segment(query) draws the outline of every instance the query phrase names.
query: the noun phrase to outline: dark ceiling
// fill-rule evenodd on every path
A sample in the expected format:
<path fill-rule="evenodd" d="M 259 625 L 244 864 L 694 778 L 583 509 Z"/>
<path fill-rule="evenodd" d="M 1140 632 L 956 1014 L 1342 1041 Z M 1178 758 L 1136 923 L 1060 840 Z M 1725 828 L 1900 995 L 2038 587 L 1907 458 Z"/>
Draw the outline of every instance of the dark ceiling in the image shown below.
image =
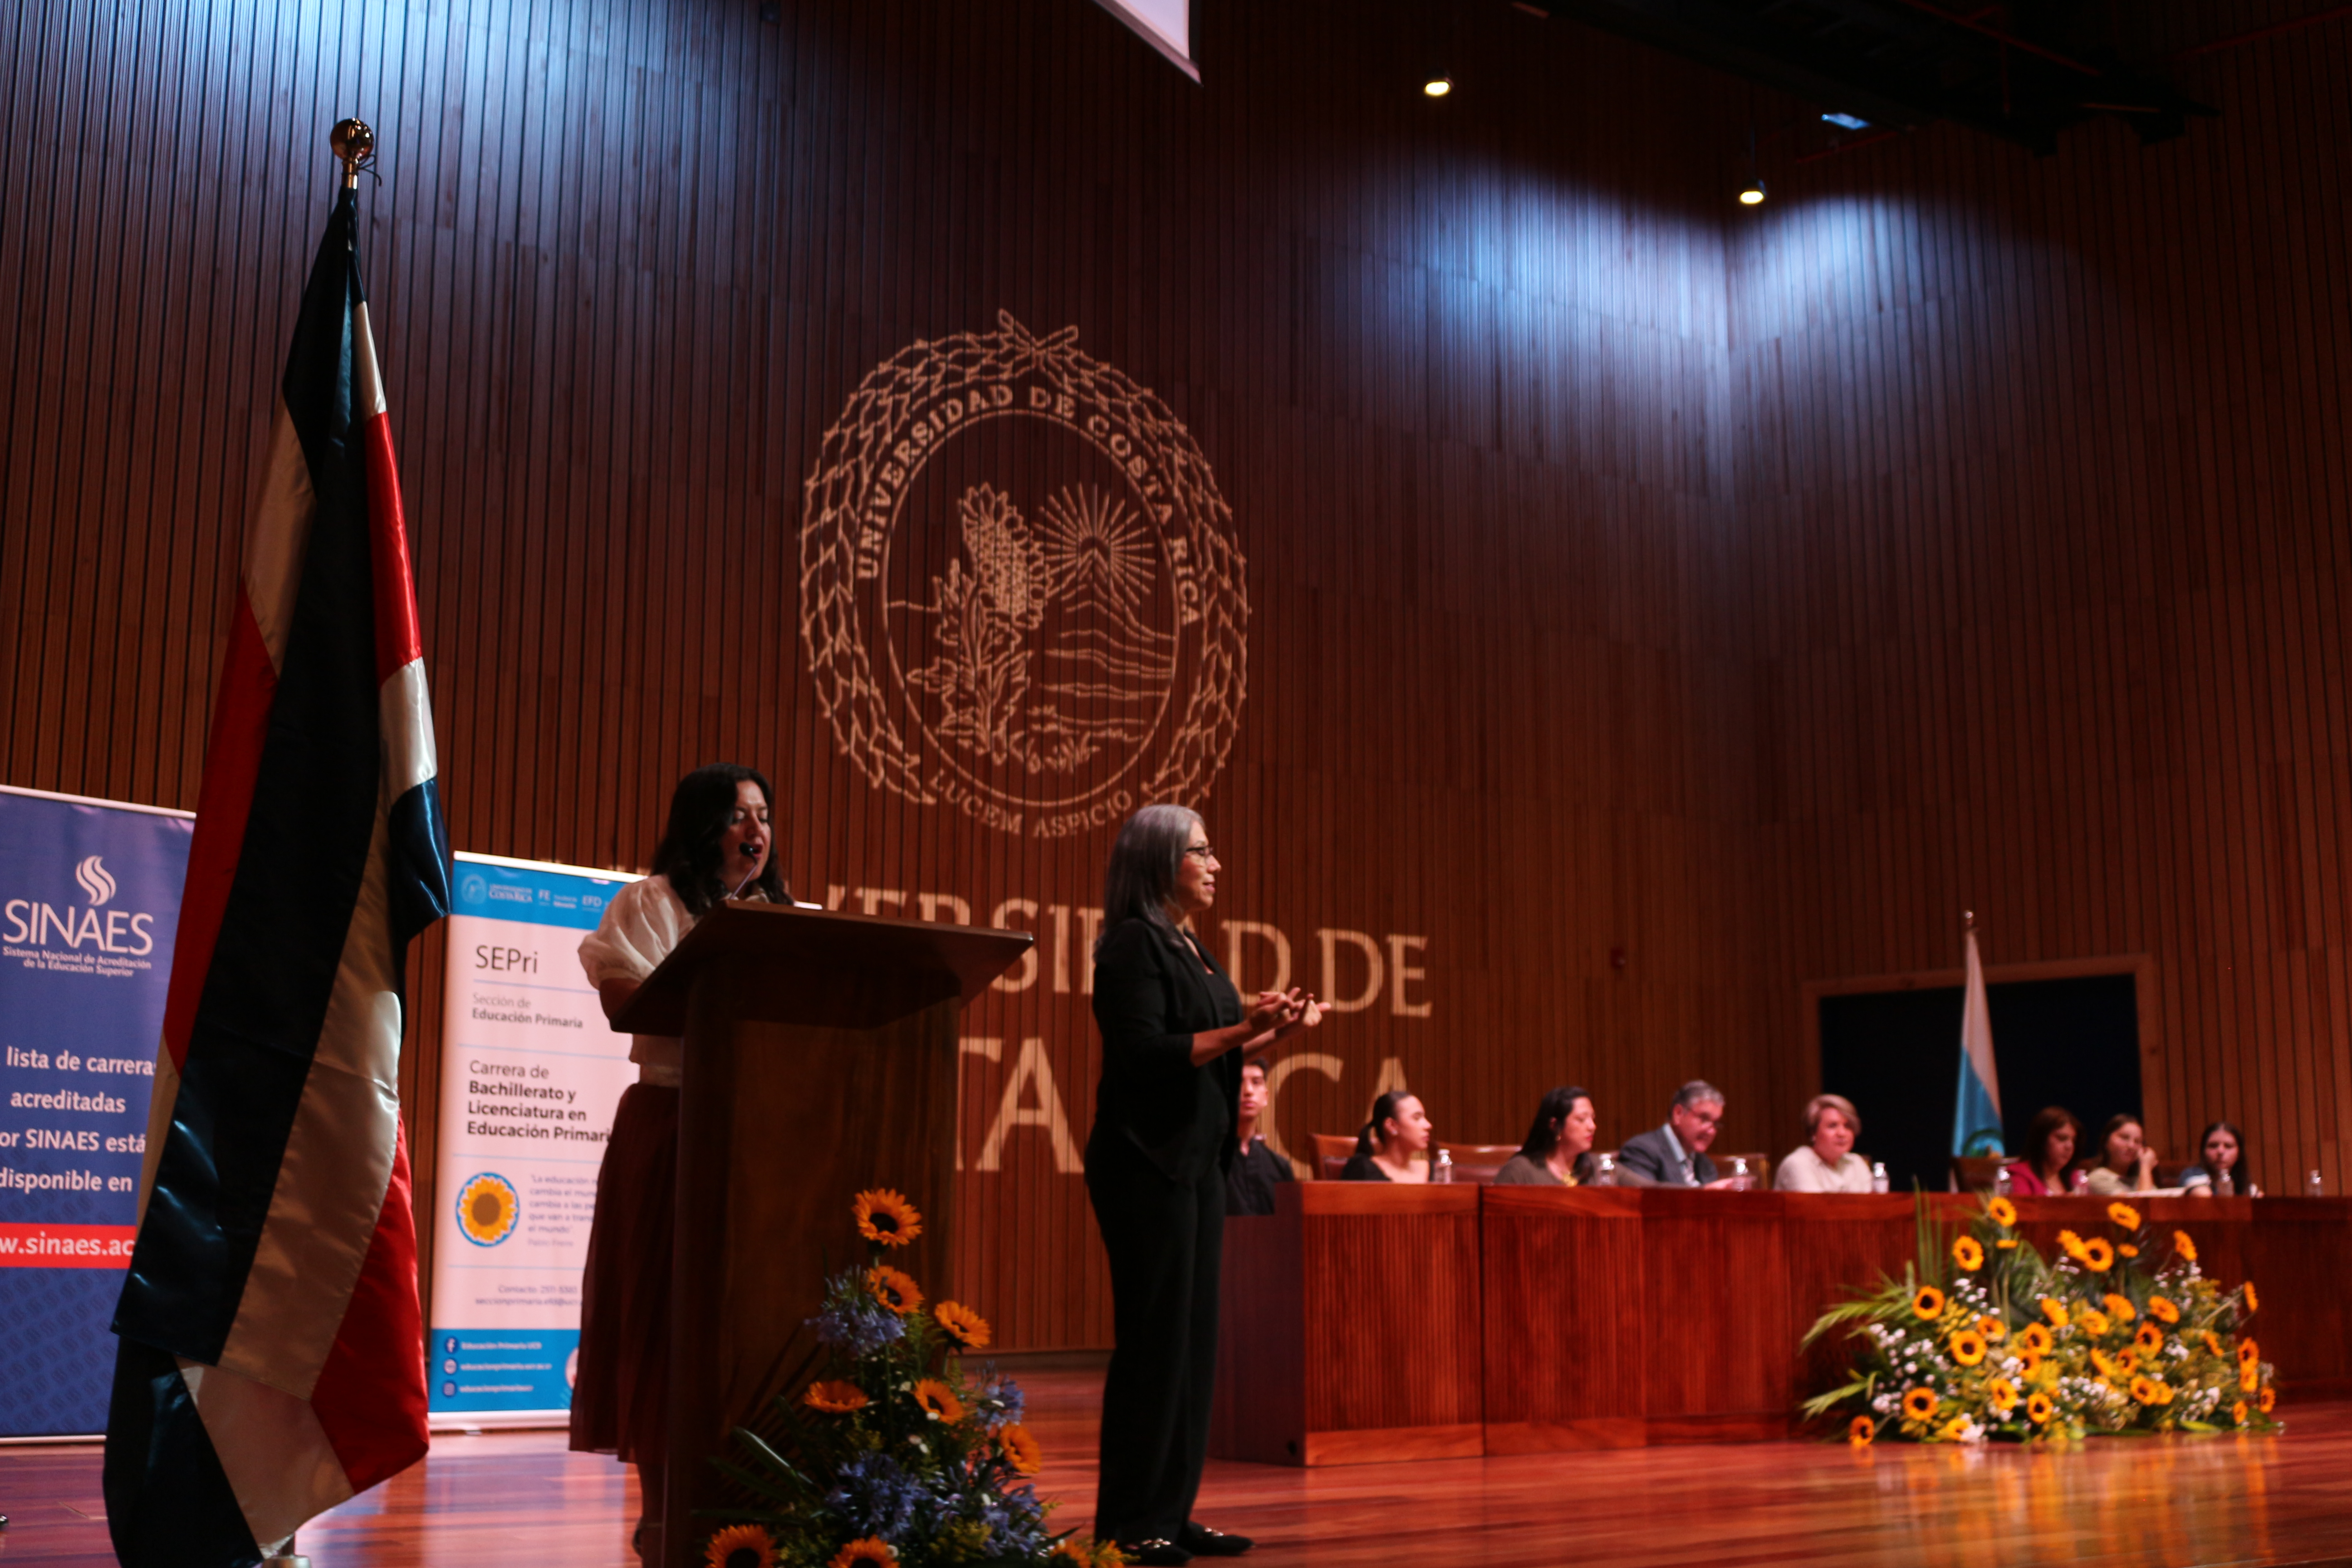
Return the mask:
<path fill-rule="evenodd" d="M 2158 65 L 2129 63 L 2136 40 L 2120 31 L 2144 12 L 2147 0 L 2015 0 L 1980 5 L 1973 0 L 1528 0 L 1519 10 L 1562 16 L 1631 37 L 1880 126 L 1905 127 L 1945 120 L 1960 123 L 2045 153 L 2053 150 L 2059 132 L 2098 117 L 2119 118 L 2148 142 L 2179 136 L 2189 117 L 2215 113 L 2174 88 Z"/>

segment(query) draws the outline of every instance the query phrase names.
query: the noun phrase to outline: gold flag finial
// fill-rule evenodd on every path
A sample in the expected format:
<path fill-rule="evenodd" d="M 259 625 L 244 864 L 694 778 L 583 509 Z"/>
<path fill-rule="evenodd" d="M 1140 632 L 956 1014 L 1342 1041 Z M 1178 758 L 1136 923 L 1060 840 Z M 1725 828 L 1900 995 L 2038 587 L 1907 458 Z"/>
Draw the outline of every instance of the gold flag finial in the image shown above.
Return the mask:
<path fill-rule="evenodd" d="M 359 171 L 373 163 L 375 150 L 375 136 L 371 127 L 362 121 L 354 118 L 342 120 L 335 124 L 330 133 L 330 145 L 334 155 L 343 165 L 345 188 L 356 188 Z"/>

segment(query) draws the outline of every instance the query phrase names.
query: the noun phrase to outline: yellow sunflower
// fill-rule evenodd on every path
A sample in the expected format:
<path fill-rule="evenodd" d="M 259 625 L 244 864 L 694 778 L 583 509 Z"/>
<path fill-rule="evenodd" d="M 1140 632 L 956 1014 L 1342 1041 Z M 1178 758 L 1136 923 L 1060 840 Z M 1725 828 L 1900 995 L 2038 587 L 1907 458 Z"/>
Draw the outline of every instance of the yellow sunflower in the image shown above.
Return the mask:
<path fill-rule="evenodd" d="M 2163 1331 L 2155 1322 L 2144 1322 L 2135 1333 L 2134 1342 L 2135 1349 L 2141 1353 L 2153 1356 L 2160 1352 L 2164 1343 Z"/>
<path fill-rule="evenodd" d="M 2030 1419 L 2038 1425 L 2046 1425 L 2053 1416 L 2056 1411 L 2055 1404 L 2047 1394 L 2037 1393 L 2027 1398 L 2026 1412 Z"/>
<path fill-rule="evenodd" d="M 2019 1245 L 2019 1239 L 2013 1237 L 1999 1238 L 1995 1245 L 1998 1249 L 2006 1250 L 2015 1249 Z"/>
<path fill-rule="evenodd" d="M 839 1415 L 850 1414 L 865 1407 L 869 1402 L 865 1393 L 853 1383 L 836 1380 L 813 1382 L 803 1395 L 803 1403 L 809 1407 L 823 1413 Z"/>
<path fill-rule="evenodd" d="M 2004 1418 L 2012 1412 L 2019 1402 L 2020 1396 L 2018 1389 L 2007 1378 L 1995 1378 L 1989 1390 L 1991 1407 Z"/>
<path fill-rule="evenodd" d="M 1942 1290 L 1931 1286 L 1920 1286 L 1912 1299 L 1912 1308 L 1918 1320 L 1932 1321 L 1940 1316 L 1945 1310 L 1946 1299 Z"/>
<path fill-rule="evenodd" d="M 2111 1326 L 2105 1315 L 2095 1309 L 2084 1308 L 2076 1314 L 2075 1322 L 2087 1335 L 2095 1338 L 2105 1336 Z"/>
<path fill-rule="evenodd" d="M 1964 1414 L 1953 1416 L 1945 1424 L 1938 1435 L 1942 1441 L 1958 1441 L 1963 1438 L 1969 1425 L 1969 1418 Z"/>
<path fill-rule="evenodd" d="M 2007 1330 L 2000 1319 L 1989 1315 L 1983 1315 L 1977 1320 L 1976 1328 L 1990 1342 L 2000 1342 L 2007 1338 Z"/>
<path fill-rule="evenodd" d="M 2197 1249 L 2192 1240 L 2187 1233 L 2176 1229 L 2172 1235 L 2176 1252 L 2185 1262 L 2195 1263 L 2198 1259 Z"/>
<path fill-rule="evenodd" d="M 860 1563 L 888 1565 L 896 1563 L 895 1551 L 887 1542 L 876 1536 L 845 1542 L 829 1562 L 828 1568 L 854 1568 Z"/>
<path fill-rule="evenodd" d="M 1902 1409 L 1906 1418 L 1924 1423 L 1934 1415 L 1939 1401 L 1932 1388 L 1914 1387 L 1906 1391 L 1903 1400 Z"/>
<path fill-rule="evenodd" d="M 2128 1204 L 2118 1201 L 2109 1204 L 2106 1212 L 2108 1219 L 2118 1227 L 2126 1230 L 2137 1230 L 2141 1224 L 2141 1216 L 2137 1210 Z"/>
<path fill-rule="evenodd" d="M 2260 1368 L 2257 1363 L 2245 1363 L 2241 1365 L 2239 1373 L 2239 1386 L 2243 1393 L 2254 1393 L 2261 1387 Z"/>
<path fill-rule="evenodd" d="M 2069 1325 L 2069 1314 L 2063 1303 L 2053 1298 L 2043 1297 L 2039 1300 L 2040 1308 L 2052 1327 L 2062 1330 Z"/>
<path fill-rule="evenodd" d="M 2102 1297 L 2102 1303 L 2109 1315 L 2117 1322 L 2129 1322 L 2137 1315 L 2129 1299 L 2111 1291 Z"/>
<path fill-rule="evenodd" d="M 2021 1345 L 2017 1352 L 2021 1375 L 2030 1378 L 2037 1372 L 2043 1361 L 2043 1352 L 2028 1346 Z"/>
<path fill-rule="evenodd" d="M 765 1530 L 754 1524 L 741 1523 L 721 1530 L 708 1542 L 703 1561 L 707 1568 L 773 1568 L 776 1562 L 776 1543 Z"/>
<path fill-rule="evenodd" d="M 2200 1340 L 2209 1352 L 2218 1358 L 2222 1357 L 2225 1353 L 2219 1339 L 2211 1331 L 2200 1331 Z"/>
<path fill-rule="evenodd" d="M 1857 1449 L 1868 1447 L 1874 1440 L 1875 1424 L 1869 1415 L 1856 1415 L 1850 1424 L 1847 1436 L 1851 1447 Z"/>
<path fill-rule="evenodd" d="M 2250 1313 L 2259 1310 L 2258 1300 L 2254 1285 L 2250 1279 L 2242 1287 L 2245 1310 Z"/>
<path fill-rule="evenodd" d="M 1985 1255 L 1981 1245 L 1971 1237 L 1960 1236 L 1953 1241 L 1950 1251 L 1954 1260 L 1962 1269 L 1974 1272 L 1982 1267 Z"/>
<path fill-rule="evenodd" d="M 2246 1337 L 2239 1342 L 2236 1352 L 2237 1360 L 2242 1366 L 2259 1363 L 2261 1357 L 2258 1342 L 2253 1339 Z"/>
<path fill-rule="evenodd" d="M 2259 1408 L 2263 1414 L 2268 1414 L 2273 1409 L 2276 1400 L 2276 1390 L 2271 1386 L 2263 1386 L 2260 1391 L 2258 1402 Z"/>
<path fill-rule="evenodd" d="M 939 1379 L 924 1378 L 915 1382 L 910 1389 L 911 1397 L 932 1416 L 946 1423 L 954 1423 L 961 1420 L 965 1414 L 964 1408 L 950 1386 Z"/>
<path fill-rule="evenodd" d="M 2018 1343 L 2021 1350 L 2030 1350 L 2038 1354 L 2046 1352 L 2053 1348 L 2054 1341 L 2050 1330 L 2042 1323 L 2034 1323 L 2027 1326 L 2019 1335 Z"/>
<path fill-rule="evenodd" d="M 992 1330 L 987 1321 L 971 1309 L 952 1300 L 941 1300 L 932 1309 L 932 1316 L 935 1322 L 964 1349 L 975 1350 L 986 1347 L 992 1341 Z"/>
<path fill-rule="evenodd" d="M 1023 1424 L 1009 1423 L 996 1431 L 995 1437 L 1007 1460 L 1019 1475 L 1034 1476 L 1042 1468 L 1044 1456 L 1041 1445 Z"/>
<path fill-rule="evenodd" d="M 2125 1376 L 2128 1376 L 2137 1370 L 2138 1359 L 2137 1351 L 2125 1349 L 2116 1352 L 2115 1361 L 2117 1371 Z"/>
<path fill-rule="evenodd" d="M 2125 1375 L 2124 1369 L 2105 1352 L 2095 1348 L 2090 1352 L 2090 1360 L 2094 1368 L 2102 1378 L 2112 1384 Z"/>
<path fill-rule="evenodd" d="M 2012 1227 L 2017 1222 L 2017 1210 L 2010 1199 L 2003 1196 L 1994 1196 L 1990 1201 L 1987 1207 L 1988 1215 L 1998 1225 L 2004 1228 Z"/>
<path fill-rule="evenodd" d="M 2125 1242 L 2118 1245 L 2116 1249 L 2119 1257 L 2128 1259 L 2139 1257 L 2139 1249 L 2134 1243 Z"/>
<path fill-rule="evenodd" d="M 1954 1361 L 1964 1366 L 1977 1365 L 1984 1360 L 1987 1352 L 1986 1342 L 1983 1336 L 1972 1329 L 1964 1329 L 1952 1334 L 1948 1342 Z"/>
<path fill-rule="evenodd" d="M 887 1265 L 877 1265 L 867 1271 L 864 1279 L 867 1289 L 885 1307 L 902 1316 L 919 1309 L 924 1300 L 920 1289 L 909 1276 Z"/>
<path fill-rule="evenodd" d="M 2233 1426 L 2243 1426 L 2248 1423 L 2249 1408 L 2243 1400 L 2239 1400 L 2232 1405 L 2231 1413 Z"/>
<path fill-rule="evenodd" d="M 2113 1246 L 2102 1237 L 2095 1237 L 2084 1243 L 2084 1250 L 2080 1260 L 2085 1268 L 2096 1272 L 2104 1273 L 2113 1267 L 2116 1258 Z"/>
<path fill-rule="evenodd" d="M 2060 1230 L 2057 1237 L 2060 1247 L 2069 1257 L 2080 1261 L 2084 1258 L 2085 1245 L 2078 1234 L 2070 1228 Z"/>
<path fill-rule="evenodd" d="M 2153 1380 L 2144 1375 L 2136 1375 L 2130 1379 L 2129 1393 L 2135 1402 L 2145 1406 L 2162 1403 L 2162 1387 Z"/>
<path fill-rule="evenodd" d="M 2147 1305 L 2149 1317 L 2168 1325 L 2177 1324 L 2181 1317 L 2179 1306 L 2168 1298 L 2160 1294 L 2151 1296 Z"/>
<path fill-rule="evenodd" d="M 860 1192 L 853 1201 L 853 1211 L 859 1232 L 871 1242 L 894 1248 L 908 1245 L 923 1233 L 920 1213 L 900 1194 L 888 1188 Z"/>

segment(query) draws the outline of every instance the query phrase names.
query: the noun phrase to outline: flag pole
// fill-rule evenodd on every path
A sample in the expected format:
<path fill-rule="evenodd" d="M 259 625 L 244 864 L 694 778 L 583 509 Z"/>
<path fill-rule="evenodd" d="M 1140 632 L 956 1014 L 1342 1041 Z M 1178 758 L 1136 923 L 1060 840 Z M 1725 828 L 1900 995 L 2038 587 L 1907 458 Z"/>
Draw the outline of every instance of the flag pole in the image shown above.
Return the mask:
<path fill-rule="evenodd" d="M 343 168 L 343 188 L 355 191 L 361 169 L 373 165 L 376 141 L 373 130 L 364 121 L 352 118 L 338 121 L 331 130 L 329 140 L 331 150 Z M 289 1535 L 278 1553 L 265 1560 L 263 1568 L 310 1568 L 310 1559 L 299 1552 L 294 1536 Z"/>

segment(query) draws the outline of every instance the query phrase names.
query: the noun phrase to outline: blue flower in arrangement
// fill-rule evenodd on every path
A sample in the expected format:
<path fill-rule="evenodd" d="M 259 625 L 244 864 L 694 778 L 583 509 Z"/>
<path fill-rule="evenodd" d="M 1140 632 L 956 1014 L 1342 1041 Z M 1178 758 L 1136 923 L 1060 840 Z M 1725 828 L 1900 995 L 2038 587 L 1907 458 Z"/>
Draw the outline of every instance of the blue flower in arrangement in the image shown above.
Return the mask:
<path fill-rule="evenodd" d="M 984 1426 L 992 1428 L 1024 1420 L 1025 1397 L 1016 1382 L 992 1370 L 991 1374 L 982 1384 L 973 1405 Z"/>
<path fill-rule="evenodd" d="M 921 1215 L 902 1196 L 880 1192 L 860 1194 L 855 1210 L 872 1258 L 825 1279 L 819 1311 L 804 1321 L 824 1351 L 812 1381 L 782 1392 L 757 1427 L 738 1428 L 733 1452 L 716 1462 L 742 1503 L 713 1516 L 718 1528 L 701 1542 L 713 1563 L 746 1549 L 779 1568 L 841 1568 L 853 1563 L 896 1563 L 898 1568 L 1105 1568 L 1119 1560 L 1109 1545 L 1047 1529 L 1051 1504 L 1036 1497 L 1031 1482 L 1046 1462 L 1043 1446 L 1023 1423 L 1026 1403 L 1021 1387 L 989 1366 L 968 1377 L 963 1356 L 991 1343 L 992 1328 L 971 1305 L 950 1300 L 929 1302 L 917 1279 L 883 1261 L 882 1247 L 920 1234 Z M 872 1222 L 887 1206 L 891 1226 Z"/>
<path fill-rule="evenodd" d="M 887 1454 L 872 1453 L 852 1458 L 840 1466 L 834 1487 L 825 1496 L 826 1506 L 845 1521 L 856 1535 L 877 1537 L 896 1544 L 915 1522 L 919 1505 L 929 1503 L 928 1512 L 937 1514 L 939 1500 L 917 1477 L 911 1476 Z"/>
<path fill-rule="evenodd" d="M 851 1358 L 862 1359 L 902 1339 L 906 1331 L 904 1321 L 860 1287 L 856 1272 L 852 1269 L 835 1279 L 824 1309 L 806 1322 L 823 1344 Z"/>

